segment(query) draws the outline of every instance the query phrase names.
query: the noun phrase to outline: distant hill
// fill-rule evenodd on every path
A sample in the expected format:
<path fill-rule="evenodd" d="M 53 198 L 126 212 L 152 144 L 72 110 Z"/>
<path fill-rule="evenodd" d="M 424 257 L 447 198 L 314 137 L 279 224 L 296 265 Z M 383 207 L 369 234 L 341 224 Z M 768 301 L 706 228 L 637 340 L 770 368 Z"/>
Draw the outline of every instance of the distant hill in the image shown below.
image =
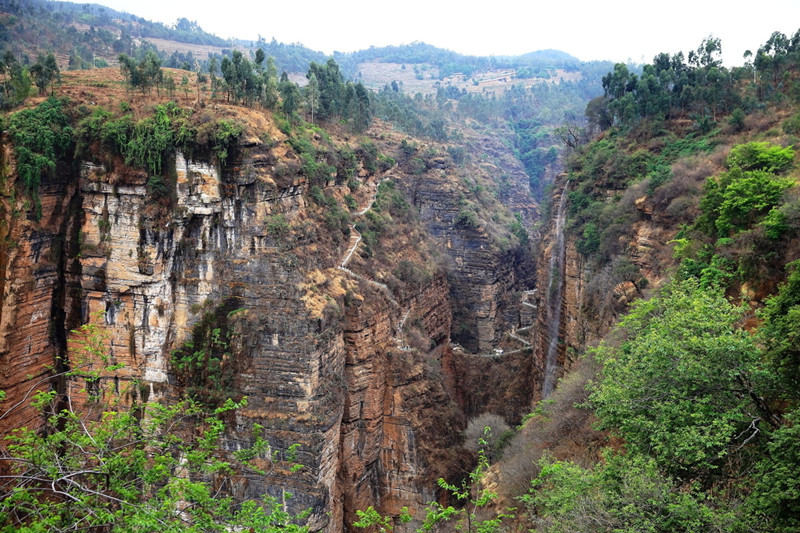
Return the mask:
<path fill-rule="evenodd" d="M 375 47 L 351 53 L 334 52 L 334 58 L 349 76 L 356 76 L 359 64 L 371 62 L 416 65 L 426 65 L 437 68 L 439 79 L 458 74 L 470 77 L 477 71 L 528 68 L 533 67 L 541 69 L 560 69 L 570 71 L 580 71 L 583 63 L 577 58 L 565 52 L 551 49 L 531 52 L 520 56 L 468 56 L 422 42 L 395 46 Z"/>
<path fill-rule="evenodd" d="M 302 80 L 311 62 L 324 63 L 329 56 L 299 44 L 286 44 L 275 41 L 224 39 L 203 30 L 197 23 L 182 17 L 172 25 L 149 21 L 135 15 L 118 11 L 101 5 L 43 0 L 0 0 L 0 52 L 11 51 L 23 64 L 32 63 L 40 52 L 53 51 L 63 70 L 75 70 L 116 65 L 120 53 L 141 59 L 148 51 L 156 51 L 162 58 L 163 66 L 191 71 L 207 70 L 212 56 L 220 60 L 237 49 L 252 59 L 259 48 L 274 59 L 277 69 L 292 74 L 293 79 Z M 526 86 L 541 81 L 590 79 L 599 83 L 599 77 L 613 68 L 611 62 L 584 63 L 568 53 L 557 50 L 541 50 L 518 56 L 479 57 L 461 54 L 422 42 L 401 45 L 377 47 L 350 53 L 335 52 L 333 56 L 348 79 L 362 79 L 371 88 L 380 88 L 396 80 L 405 83 L 406 90 L 427 93 L 436 92 L 435 81 L 445 81 L 470 91 L 488 89 L 503 92 L 512 79 L 527 80 Z"/>
<path fill-rule="evenodd" d="M 532 52 L 519 56 L 516 59 L 519 63 L 533 65 L 549 65 L 556 66 L 563 68 L 568 65 L 578 65 L 582 62 L 577 58 L 563 51 L 552 49 L 545 49 Z"/>
<path fill-rule="evenodd" d="M 35 60 L 37 54 L 43 51 L 53 51 L 63 68 L 83 69 L 114 64 L 120 52 L 136 57 L 142 56 L 149 50 L 157 50 L 164 61 L 164 66 L 194 70 L 199 66 L 205 68 L 210 56 L 230 55 L 234 48 L 255 52 L 259 46 L 274 58 L 278 69 L 290 72 L 306 72 L 310 61 L 325 61 L 326 55 L 296 44 L 286 44 L 277 42 L 228 40 L 204 31 L 197 23 L 186 18 L 180 18 L 171 26 L 151 21 L 97 4 L 84 4 L 38 0 L 0 0 L 0 49 L 12 51 L 23 63 Z"/>

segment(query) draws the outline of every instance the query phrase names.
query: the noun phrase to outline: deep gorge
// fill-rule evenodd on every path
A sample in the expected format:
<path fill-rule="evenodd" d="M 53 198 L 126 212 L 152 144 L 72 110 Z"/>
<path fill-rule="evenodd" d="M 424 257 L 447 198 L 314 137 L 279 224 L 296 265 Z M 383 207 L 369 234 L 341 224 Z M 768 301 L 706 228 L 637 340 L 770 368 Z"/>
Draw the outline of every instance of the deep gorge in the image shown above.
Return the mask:
<path fill-rule="evenodd" d="M 484 225 L 460 221 L 463 176 L 476 167 L 459 167 L 446 155 L 428 156 L 425 171 L 410 173 L 398 138 L 372 141 L 399 162 L 382 173 L 359 168 L 357 183 L 330 179 L 316 185 L 316 200 L 306 176 L 286 174 L 296 156 L 286 145 L 258 141 L 259 128 L 267 128 L 273 140 L 281 136 L 265 116 L 254 116 L 236 148 L 236 157 L 222 166 L 175 153 L 166 172 L 174 191 L 155 201 L 145 174 L 95 147 L 96 160 L 59 161 L 57 172 L 41 185 L 41 218 L 17 215 L 22 199 L 8 194 L 3 201 L 7 233 L 1 256 L 6 269 L 2 316 L 3 391 L 23 397 L 31 389 L 55 387 L 72 406 L 121 401 L 123 405 L 175 400 L 187 392 L 214 405 L 226 396 L 249 399 L 224 438 L 229 452 L 251 444 L 253 424 L 258 424 L 273 450 L 299 445 L 300 473 L 275 467 L 266 478 L 239 476 L 230 488 L 235 498 L 291 492 L 290 510 L 314 509 L 307 523 L 314 530 L 340 531 L 355 519 L 354 511 L 371 505 L 391 515 L 406 507 L 418 511 L 436 496 L 435 479 L 457 477 L 470 461 L 468 452 L 453 447 L 469 418 L 490 410 L 517 421 L 540 395 L 544 370 L 539 352 L 506 335 L 532 321 L 523 317 L 536 277 L 536 240 L 526 247 Z M 80 324 L 95 323 L 103 333 L 103 346 L 118 367 L 95 377 L 48 378 L 56 360 L 68 366 Z M 346 193 L 357 199 L 355 222 L 363 219 L 370 243 L 356 239 L 355 227 L 323 232 L 325 202 L 338 202 Z M 520 181 L 503 193 L 531 229 L 539 209 L 526 187 L 524 171 L 510 167 Z M 2 421 L 5 428 L 37 424 L 37 413 L 28 406 Z M 14 155 L 6 142 L 7 188 L 14 187 Z M 201 371 L 192 369 L 201 343 L 209 342 Z M 372 234 L 380 224 L 393 226 L 376 241 Z M 470 180 L 491 179 L 491 172 L 481 169 Z M 502 344 L 508 356 L 485 357 Z M 226 341 L 208 341 L 213 327 Z M 450 345 L 455 334 L 469 352 Z M 367 213 L 374 201 L 382 219 Z M 346 269 L 339 268 L 350 251 Z"/>

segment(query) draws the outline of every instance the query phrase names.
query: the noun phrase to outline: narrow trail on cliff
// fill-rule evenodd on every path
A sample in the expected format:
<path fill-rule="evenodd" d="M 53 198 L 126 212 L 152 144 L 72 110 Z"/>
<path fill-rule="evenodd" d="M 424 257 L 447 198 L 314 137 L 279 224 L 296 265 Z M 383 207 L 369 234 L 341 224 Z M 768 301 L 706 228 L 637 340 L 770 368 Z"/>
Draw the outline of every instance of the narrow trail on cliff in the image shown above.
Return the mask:
<path fill-rule="evenodd" d="M 376 287 L 384 291 L 390 301 L 397 307 L 402 307 L 400 303 L 395 299 L 393 294 L 387 285 L 376 281 L 354 272 L 346 266 L 349 262 L 362 240 L 362 234 L 356 229 L 355 224 L 351 224 L 350 227 L 351 234 L 348 248 L 344 255 L 340 265 L 337 268 L 353 277 Z M 377 193 L 381 184 L 392 177 L 387 175 L 377 183 L 375 191 L 372 195 L 369 202 L 366 207 L 359 211 L 352 214 L 354 216 L 362 216 L 368 212 L 374 204 L 377 198 Z M 399 340 L 404 325 L 413 308 L 413 304 L 407 311 L 397 327 L 395 336 Z"/>
<path fill-rule="evenodd" d="M 567 193 L 569 185 L 569 180 L 567 180 L 562 191 L 556 216 L 555 235 L 556 242 L 552 248 L 549 267 L 548 294 L 548 347 L 545 362 L 544 381 L 542 387 L 542 397 L 547 398 L 553 391 L 556 379 L 559 332 L 560 328 L 562 304 L 562 292 L 564 284 L 564 269 L 566 245 L 565 241 L 564 226 L 566 217 Z"/>

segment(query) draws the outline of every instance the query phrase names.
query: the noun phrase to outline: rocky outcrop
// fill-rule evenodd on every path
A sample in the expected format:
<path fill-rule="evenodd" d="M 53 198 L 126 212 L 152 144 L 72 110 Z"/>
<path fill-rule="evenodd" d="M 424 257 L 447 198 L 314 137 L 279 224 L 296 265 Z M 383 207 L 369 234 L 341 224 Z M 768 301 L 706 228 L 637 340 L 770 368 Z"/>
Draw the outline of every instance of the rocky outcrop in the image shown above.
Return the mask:
<path fill-rule="evenodd" d="M 558 332 L 558 375 L 563 375 L 571 366 L 576 356 L 587 347 L 598 343 L 614 325 L 620 315 L 626 311 L 628 305 L 663 284 L 671 268 L 675 267 L 669 242 L 679 231 L 667 212 L 655 208 L 653 200 L 646 196 L 637 196 L 633 204 L 638 217 L 621 247 L 624 252 L 623 261 L 632 264 L 638 272 L 635 280 L 618 280 L 613 271 L 621 256 L 612 258 L 604 265 L 589 264 L 577 249 L 575 236 L 567 233 L 564 260 L 563 296 L 560 301 L 562 311 Z M 545 343 L 550 342 L 543 333 L 548 325 L 547 308 L 556 302 L 549 302 L 547 293 L 540 287 L 537 293 L 537 362 L 545 352 Z M 551 257 L 556 243 L 556 224 L 552 221 L 540 242 L 542 257 Z M 562 177 L 553 199 L 553 205 L 557 205 L 567 182 Z M 538 273 L 539 279 L 546 275 L 541 261 Z M 535 363 L 534 368 L 542 367 L 540 363 Z"/>
<path fill-rule="evenodd" d="M 425 290 L 404 306 L 409 304 L 416 333 L 431 341 L 433 349 L 421 350 L 407 345 L 407 334 L 402 331 L 395 337 L 396 325 L 389 322 L 388 302 L 379 300 L 377 306 L 371 297 L 348 308 L 346 315 L 345 338 L 347 349 L 345 383 L 348 391 L 342 423 L 340 483 L 346 490 L 342 496 L 346 512 L 345 523 L 356 521 L 355 511 L 372 505 L 388 514 L 399 515 L 403 506 L 418 512 L 435 496 L 432 491 L 437 477 L 447 475 L 452 461 L 441 461 L 442 453 L 448 448 L 441 440 L 446 435 L 455 435 L 463 425 L 463 419 L 444 384 L 442 362 L 447 356 L 450 322 L 446 281 L 439 275 Z"/>

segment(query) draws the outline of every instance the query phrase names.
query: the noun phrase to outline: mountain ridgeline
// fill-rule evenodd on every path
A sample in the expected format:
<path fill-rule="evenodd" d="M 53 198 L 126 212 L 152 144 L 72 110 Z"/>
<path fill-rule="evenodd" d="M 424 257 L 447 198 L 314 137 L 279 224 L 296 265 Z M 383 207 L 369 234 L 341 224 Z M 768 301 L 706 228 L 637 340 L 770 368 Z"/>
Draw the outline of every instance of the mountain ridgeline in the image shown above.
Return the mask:
<path fill-rule="evenodd" d="M 517 57 L 475 58 L 417 43 L 325 57 L 300 45 L 220 40 L 183 18 L 170 28 L 95 5 L 16 0 L 2 3 L 2 179 L 0 183 L 0 429 L 0 531 L 496 531 L 794 531 L 800 528 L 800 442 L 798 438 L 800 202 L 796 148 L 800 135 L 800 35 L 774 34 L 739 68 L 721 66 L 719 41 L 710 37 L 689 53 L 659 54 L 646 66 L 584 62 L 552 49 Z"/>

